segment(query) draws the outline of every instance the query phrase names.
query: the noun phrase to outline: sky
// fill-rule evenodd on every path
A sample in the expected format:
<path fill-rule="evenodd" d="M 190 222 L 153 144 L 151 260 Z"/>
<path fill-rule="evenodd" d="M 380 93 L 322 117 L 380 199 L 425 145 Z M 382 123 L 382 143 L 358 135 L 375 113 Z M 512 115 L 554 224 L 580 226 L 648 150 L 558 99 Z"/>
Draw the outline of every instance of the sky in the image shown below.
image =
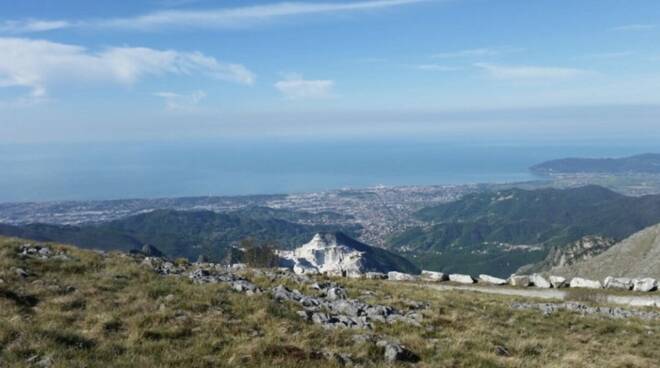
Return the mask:
<path fill-rule="evenodd" d="M 207 139 L 236 137 L 358 139 L 362 137 L 427 137 L 575 139 L 660 138 L 660 3 L 656 0 L 430 0 L 256 1 L 152 0 L 116 1 L 60 0 L 0 0 L 0 143 Z"/>

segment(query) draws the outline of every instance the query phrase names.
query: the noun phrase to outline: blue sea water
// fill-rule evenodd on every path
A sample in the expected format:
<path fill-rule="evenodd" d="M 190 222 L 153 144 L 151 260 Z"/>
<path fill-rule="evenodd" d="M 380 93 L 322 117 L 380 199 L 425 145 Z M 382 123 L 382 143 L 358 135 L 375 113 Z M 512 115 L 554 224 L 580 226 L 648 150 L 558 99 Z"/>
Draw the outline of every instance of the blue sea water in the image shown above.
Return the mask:
<path fill-rule="evenodd" d="M 391 140 L 300 141 L 230 140 L 172 142 L 150 142 L 75 144 L 20 144 L 0 145 L 0 202 L 175 197 L 183 196 L 265 194 L 316 191 L 349 187 L 355 188 L 379 185 L 418 185 L 521 181 L 535 179 L 527 167 L 545 160 L 567 157 L 615 157 L 652 151 L 655 147 L 638 143 L 582 142 L 557 143 L 519 142 L 416 141 Z"/>

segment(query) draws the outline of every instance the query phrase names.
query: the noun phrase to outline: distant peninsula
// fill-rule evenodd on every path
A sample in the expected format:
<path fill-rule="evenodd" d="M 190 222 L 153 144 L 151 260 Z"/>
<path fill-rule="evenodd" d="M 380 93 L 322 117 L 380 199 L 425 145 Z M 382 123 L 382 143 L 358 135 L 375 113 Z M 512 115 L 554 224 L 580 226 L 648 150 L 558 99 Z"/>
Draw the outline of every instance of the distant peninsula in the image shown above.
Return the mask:
<path fill-rule="evenodd" d="M 547 175 L 562 174 L 593 173 L 605 173 L 618 174 L 631 173 L 660 174 L 660 154 L 647 153 L 628 157 L 618 158 L 569 158 L 547 161 L 531 167 L 530 170 L 535 173 Z"/>

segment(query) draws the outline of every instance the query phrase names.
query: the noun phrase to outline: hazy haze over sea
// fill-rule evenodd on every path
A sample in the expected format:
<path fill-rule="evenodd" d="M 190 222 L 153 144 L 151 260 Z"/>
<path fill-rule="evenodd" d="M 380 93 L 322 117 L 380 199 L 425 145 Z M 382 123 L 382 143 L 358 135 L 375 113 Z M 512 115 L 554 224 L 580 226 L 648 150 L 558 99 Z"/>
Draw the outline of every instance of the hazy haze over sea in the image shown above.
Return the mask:
<path fill-rule="evenodd" d="M 547 144 L 541 142 L 435 141 L 405 141 L 387 140 L 349 140 L 342 142 L 312 141 L 276 141 L 258 140 L 196 141 L 164 143 L 28 144 L 0 145 L 0 202 L 105 199 L 169 197 L 211 195 L 232 195 L 307 192 L 350 187 L 354 188 L 378 185 L 418 185 L 521 181 L 535 178 L 526 168 L 545 160 L 572 156 L 599 157 L 622 156 L 652 151 L 657 145 L 634 142 L 570 142 Z"/>

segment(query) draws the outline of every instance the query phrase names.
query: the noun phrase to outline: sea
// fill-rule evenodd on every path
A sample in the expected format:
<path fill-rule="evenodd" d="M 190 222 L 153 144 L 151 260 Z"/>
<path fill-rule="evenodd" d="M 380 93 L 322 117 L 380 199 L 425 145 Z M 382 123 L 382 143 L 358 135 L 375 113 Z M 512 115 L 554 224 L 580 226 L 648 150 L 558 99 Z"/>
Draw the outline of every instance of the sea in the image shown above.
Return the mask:
<path fill-rule="evenodd" d="M 289 140 L 214 139 L 210 140 L 150 142 L 0 144 L 0 202 L 128 199 L 220 195 L 244 195 L 310 192 L 346 188 L 361 188 L 373 186 L 436 185 L 515 182 L 538 179 L 527 169 L 531 166 L 547 160 L 568 157 L 618 157 L 647 152 L 657 152 L 659 147 L 653 142 L 586 141 L 548 142 L 539 141 L 435 140 L 386 139 L 372 140 L 365 139 Z"/>

